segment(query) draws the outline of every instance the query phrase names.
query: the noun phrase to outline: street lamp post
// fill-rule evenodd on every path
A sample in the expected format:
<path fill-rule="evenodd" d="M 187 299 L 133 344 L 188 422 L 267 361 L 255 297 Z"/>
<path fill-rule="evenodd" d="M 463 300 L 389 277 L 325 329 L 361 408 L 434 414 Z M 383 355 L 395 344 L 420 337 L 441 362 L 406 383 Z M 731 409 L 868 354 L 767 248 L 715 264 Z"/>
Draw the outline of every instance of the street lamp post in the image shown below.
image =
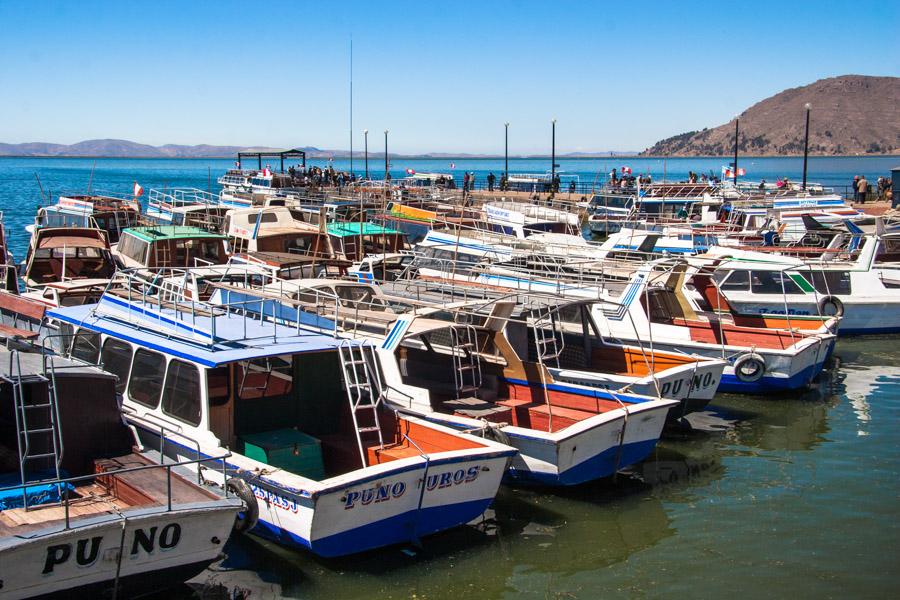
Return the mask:
<path fill-rule="evenodd" d="M 806 191 L 807 181 L 808 146 L 809 132 L 811 103 L 805 103 L 806 117 L 805 127 L 804 148 L 803 171 L 802 187 L 803 191 Z"/>
<path fill-rule="evenodd" d="M 551 192 L 555 191 L 556 176 L 555 149 L 555 131 L 556 119 L 552 119 L 552 138 L 551 159 L 552 163 L 551 168 Z"/>
<path fill-rule="evenodd" d="M 384 193 L 385 203 L 390 196 L 389 173 L 388 144 L 388 136 L 389 130 L 385 129 L 384 132 L 384 140 L 385 144 L 384 155 L 385 166 L 384 183 Z"/>
<path fill-rule="evenodd" d="M 365 167 L 365 179 L 367 180 L 369 179 L 368 158 L 368 145 L 367 143 L 368 129 L 364 129 L 364 145 Z"/>
<path fill-rule="evenodd" d="M 505 159 L 504 180 L 508 183 L 508 135 L 509 121 L 504 124 L 505 128 Z"/>
<path fill-rule="evenodd" d="M 738 146 L 739 124 L 739 119 L 737 116 L 735 119 L 735 131 L 734 148 L 733 181 L 735 188 L 737 188 L 738 158 Z"/>
<path fill-rule="evenodd" d="M 385 144 L 385 154 L 384 159 L 385 163 L 385 182 L 388 182 L 389 172 L 388 147 L 388 136 L 389 130 L 384 130 Z"/>

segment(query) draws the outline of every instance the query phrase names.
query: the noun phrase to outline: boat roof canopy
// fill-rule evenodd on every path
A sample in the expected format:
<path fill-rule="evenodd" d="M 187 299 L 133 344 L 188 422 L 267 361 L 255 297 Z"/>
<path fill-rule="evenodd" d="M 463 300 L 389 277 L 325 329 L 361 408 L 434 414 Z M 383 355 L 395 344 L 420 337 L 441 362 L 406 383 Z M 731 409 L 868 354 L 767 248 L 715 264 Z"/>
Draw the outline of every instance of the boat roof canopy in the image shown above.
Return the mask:
<path fill-rule="evenodd" d="M 244 158 L 251 159 L 256 159 L 258 163 L 258 168 L 262 170 L 262 162 L 263 158 L 267 158 L 279 159 L 281 165 L 280 170 L 284 173 L 284 159 L 301 159 L 303 167 L 306 167 L 306 151 L 295 148 L 287 150 L 274 150 L 254 152 L 250 151 L 242 152 L 238 152 L 238 162 L 243 163 Z"/>
<path fill-rule="evenodd" d="M 364 235 L 404 235 L 401 231 L 379 225 L 374 223 L 366 222 L 362 224 L 358 222 L 343 222 L 339 223 L 328 223 L 327 228 L 328 234 L 338 237 L 342 237 Z"/>
<path fill-rule="evenodd" d="M 66 246 L 75 247 L 91 247 L 106 248 L 107 244 L 104 232 L 100 229 L 86 228 L 79 228 L 42 228 L 37 230 L 37 248 L 58 248 Z"/>
<path fill-rule="evenodd" d="M 149 226 L 147 227 L 138 227 L 125 229 L 122 233 L 129 233 L 142 240 L 149 242 L 153 242 L 171 239 L 211 239 L 226 240 L 226 236 L 209 232 L 197 227 L 185 226 Z"/>
<path fill-rule="evenodd" d="M 83 305 L 52 309 L 47 315 L 64 322 L 136 344 L 142 347 L 171 355 L 193 363 L 212 368 L 234 362 L 274 356 L 336 350 L 341 344 L 357 344 L 358 342 L 337 338 L 329 335 L 234 315 L 213 317 L 194 315 L 176 317 L 176 311 L 169 309 L 163 311 L 171 322 L 178 321 L 178 325 L 201 329 L 212 330 L 211 320 L 215 318 L 215 342 L 209 344 L 192 341 L 183 337 L 173 337 L 170 330 L 172 326 L 163 325 L 152 329 L 148 326 L 136 326 L 114 316 L 105 314 L 95 305 Z"/>

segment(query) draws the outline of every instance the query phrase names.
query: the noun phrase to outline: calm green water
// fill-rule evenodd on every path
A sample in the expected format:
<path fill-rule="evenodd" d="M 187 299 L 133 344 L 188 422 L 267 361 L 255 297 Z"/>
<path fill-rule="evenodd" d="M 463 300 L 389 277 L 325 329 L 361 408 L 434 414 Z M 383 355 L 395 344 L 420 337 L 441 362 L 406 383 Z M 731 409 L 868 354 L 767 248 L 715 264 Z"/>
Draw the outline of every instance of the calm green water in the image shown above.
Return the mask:
<path fill-rule="evenodd" d="M 503 489 L 492 510 L 478 523 L 424 539 L 424 549 L 390 548 L 360 556 L 327 561 L 244 537 L 227 545 L 228 559 L 195 581 L 252 590 L 251 598 L 286 597 L 333 600 L 348 598 L 598 598 L 717 597 L 735 593 L 750 597 L 849 598 L 894 596 L 900 547 L 900 355 L 897 337 L 840 340 L 836 352 L 840 363 L 815 390 L 776 399 L 719 395 L 708 413 L 692 415 L 695 431 L 671 433 L 652 458 L 630 473 L 579 488 L 551 492 Z M 95 161 L 82 159 L 0 159 L 0 207 L 15 256 L 24 258 L 27 239 L 23 227 L 32 221 L 40 196 L 34 176 L 38 172 L 46 189 L 84 191 Z M 212 160 L 106 160 L 96 160 L 93 188 L 127 192 L 135 179 L 148 188 L 182 186 L 204 187 L 231 163 Z M 896 158 L 813 159 L 810 179 L 834 185 L 861 171 L 873 179 L 895 165 Z M 798 159 L 760 159 L 755 172 L 797 176 Z M 669 161 L 667 169 L 702 171 L 717 168 L 719 158 Z M 588 176 L 606 166 L 601 161 L 560 161 L 562 168 Z M 457 161 L 457 169 L 496 169 L 499 161 Z M 533 161 L 511 161 L 511 171 L 533 171 L 540 167 Z M 437 161 L 422 161 L 417 170 L 438 169 Z M 163 597 L 193 597 L 191 589 Z M 662 167 L 648 159 L 646 169 Z"/>
<path fill-rule="evenodd" d="M 895 592 L 900 536 L 900 444 L 900 361 L 894 337 L 840 340 L 836 353 L 839 362 L 825 382 L 804 393 L 775 398 L 720 395 L 708 412 L 692 416 L 695 431 L 671 433 L 652 458 L 627 474 L 578 488 L 551 492 L 504 488 L 486 518 L 469 526 L 425 539 L 423 549 L 389 548 L 361 556 L 326 561 L 244 537 L 228 547 L 229 559 L 195 581 L 251 589 L 254 597 L 339 598 L 567 598 L 718 597 L 735 593 L 755 597 L 889 597 Z"/>

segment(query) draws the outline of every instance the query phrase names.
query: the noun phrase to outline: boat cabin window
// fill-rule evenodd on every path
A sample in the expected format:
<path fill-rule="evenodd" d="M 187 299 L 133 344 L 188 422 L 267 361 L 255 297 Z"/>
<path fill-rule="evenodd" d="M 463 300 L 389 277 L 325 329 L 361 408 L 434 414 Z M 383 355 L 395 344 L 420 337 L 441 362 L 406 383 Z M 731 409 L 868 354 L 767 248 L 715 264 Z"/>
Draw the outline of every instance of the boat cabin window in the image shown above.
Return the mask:
<path fill-rule="evenodd" d="M 131 235 L 123 235 L 118 246 L 118 251 L 123 255 L 142 264 L 147 264 L 146 256 L 149 243 Z"/>
<path fill-rule="evenodd" d="M 719 280 L 719 286 L 722 291 L 750 291 L 750 272 L 743 270 L 738 270 L 724 273 L 724 279 Z M 719 279 L 719 274 L 718 272 L 716 278 Z"/>
<path fill-rule="evenodd" d="M 605 196 L 595 195 L 591 201 L 591 205 L 595 207 L 603 207 L 625 209 L 630 208 L 631 202 L 631 197 L 625 197 Z"/>
<path fill-rule="evenodd" d="M 165 372 L 165 357 L 159 353 L 139 348 L 135 355 L 128 387 L 128 395 L 132 400 L 149 407 L 154 408 L 158 406 Z"/>
<path fill-rule="evenodd" d="M 884 237 L 880 242 L 876 250 L 875 262 L 878 263 L 895 262 L 900 261 L 900 239 L 893 237 Z"/>
<path fill-rule="evenodd" d="M 100 356 L 100 361 L 104 369 L 118 377 L 118 381 L 116 385 L 116 389 L 118 393 L 124 393 L 128 381 L 128 377 L 131 365 L 133 352 L 132 348 L 129 344 L 113 338 L 107 338 L 103 344 Z"/>
<path fill-rule="evenodd" d="M 762 294 L 803 294 L 802 290 L 799 287 L 787 274 L 780 271 L 751 271 L 751 284 L 753 293 Z"/>
<path fill-rule="evenodd" d="M 813 285 L 820 294 L 830 295 L 834 294 L 843 295 L 847 295 L 851 294 L 851 279 L 849 271 L 812 271 L 812 278 Z"/>
<path fill-rule="evenodd" d="M 418 267 L 450 272 L 454 272 L 458 275 L 467 275 L 471 270 L 482 258 L 462 252 L 457 252 L 431 247 L 424 250 L 421 256 L 417 257 L 416 262 Z M 453 264 L 455 259 L 456 262 L 455 269 Z"/>
<path fill-rule="evenodd" d="M 100 338 L 99 334 L 85 330 L 81 330 L 75 337 L 72 345 L 71 354 L 72 357 L 92 364 L 97 364 L 100 352 Z"/>
<path fill-rule="evenodd" d="M 162 398 L 162 408 L 164 413 L 195 426 L 200 424 L 201 417 L 201 401 L 200 378 L 199 370 L 195 365 L 181 360 L 173 359 L 168 366 Z"/>

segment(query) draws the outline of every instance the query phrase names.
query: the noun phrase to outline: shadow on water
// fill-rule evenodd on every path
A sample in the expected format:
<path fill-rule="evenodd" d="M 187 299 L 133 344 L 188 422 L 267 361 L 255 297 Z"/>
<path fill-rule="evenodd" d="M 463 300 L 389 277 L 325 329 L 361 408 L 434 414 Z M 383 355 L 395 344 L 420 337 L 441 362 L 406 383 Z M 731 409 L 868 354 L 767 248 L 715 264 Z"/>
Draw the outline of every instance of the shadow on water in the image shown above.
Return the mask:
<path fill-rule="evenodd" d="M 452 597 L 463 591 L 479 598 L 499 597 L 510 590 L 510 582 L 519 573 L 544 573 L 560 575 L 603 568 L 625 560 L 634 553 L 651 547 L 675 533 L 656 489 L 669 484 L 675 471 L 680 482 L 716 471 L 675 451 L 665 450 L 644 463 L 639 470 L 577 487 L 550 492 L 525 488 L 502 488 L 493 506 L 483 517 L 463 527 L 426 538 L 421 548 L 394 547 L 337 559 L 321 559 L 304 552 L 294 552 L 249 536 L 233 540 L 226 549 L 229 558 L 194 581 L 199 597 L 227 597 L 208 594 L 218 584 L 220 593 L 238 588 L 251 590 L 253 597 L 353 597 L 423 596 L 431 598 Z M 653 466 L 668 475 L 662 480 L 650 475 Z M 206 584 L 206 596 L 199 588 Z M 184 589 L 182 598 L 191 595 Z"/>

